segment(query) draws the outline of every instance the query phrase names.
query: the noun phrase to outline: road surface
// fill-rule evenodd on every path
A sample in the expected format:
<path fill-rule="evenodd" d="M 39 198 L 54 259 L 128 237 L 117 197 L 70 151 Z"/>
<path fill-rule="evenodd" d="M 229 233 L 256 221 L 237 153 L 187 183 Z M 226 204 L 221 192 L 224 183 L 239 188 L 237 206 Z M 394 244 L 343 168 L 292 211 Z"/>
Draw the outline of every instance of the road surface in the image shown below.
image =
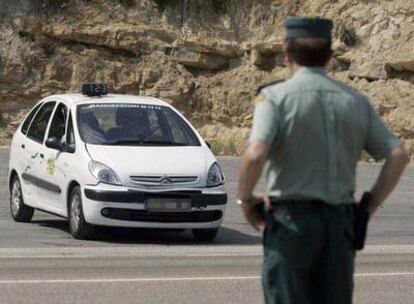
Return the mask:
<path fill-rule="evenodd" d="M 261 248 L 261 238 L 243 220 L 239 209 L 234 203 L 237 180 L 238 159 L 231 157 L 219 158 L 225 172 L 229 197 L 229 204 L 222 228 L 215 242 L 210 244 L 195 243 L 189 232 L 170 232 L 136 229 L 100 229 L 97 241 L 80 241 L 72 239 L 65 220 L 36 211 L 33 223 L 15 223 L 10 219 L 8 207 L 7 172 L 8 150 L 3 148 L 0 152 L 0 303 L 8 304 L 53 303 L 87 303 L 91 304 L 122 303 L 238 303 L 262 303 L 260 282 Z M 386 303 L 414 303 L 414 208 L 412 204 L 414 188 L 414 168 L 408 168 L 396 191 L 371 222 L 367 249 L 358 255 L 355 279 L 355 303 L 367 304 Z M 379 165 L 360 163 L 358 171 L 358 195 L 364 190 L 369 189 L 380 169 Z"/>

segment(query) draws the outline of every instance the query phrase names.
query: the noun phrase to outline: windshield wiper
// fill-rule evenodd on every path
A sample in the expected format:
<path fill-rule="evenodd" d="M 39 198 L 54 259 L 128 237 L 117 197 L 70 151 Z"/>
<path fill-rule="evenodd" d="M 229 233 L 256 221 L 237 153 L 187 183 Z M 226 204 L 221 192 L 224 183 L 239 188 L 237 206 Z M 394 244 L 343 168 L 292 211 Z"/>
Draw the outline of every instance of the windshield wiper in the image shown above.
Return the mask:
<path fill-rule="evenodd" d="M 125 145 L 129 144 L 138 145 L 142 144 L 142 142 L 141 140 L 133 139 L 121 139 L 119 140 L 103 142 L 102 145 Z"/>
<path fill-rule="evenodd" d="M 188 144 L 175 142 L 169 141 L 143 141 L 142 144 L 145 145 L 157 145 L 174 146 L 188 146 Z"/>
<path fill-rule="evenodd" d="M 168 141 L 146 141 L 135 139 L 134 140 L 130 139 L 120 139 L 120 140 L 104 142 L 103 145 L 130 145 L 128 144 L 135 145 L 151 145 L 170 146 L 187 146 L 187 144 L 174 142 Z"/>

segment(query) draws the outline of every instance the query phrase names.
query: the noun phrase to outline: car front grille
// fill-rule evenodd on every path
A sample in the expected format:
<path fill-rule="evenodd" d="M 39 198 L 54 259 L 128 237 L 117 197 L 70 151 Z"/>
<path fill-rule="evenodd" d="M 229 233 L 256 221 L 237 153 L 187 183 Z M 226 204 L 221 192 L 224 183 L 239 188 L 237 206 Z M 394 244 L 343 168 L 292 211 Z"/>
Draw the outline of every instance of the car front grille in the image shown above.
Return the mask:
<path fill-rule="evenodd" d="M 155 175 L 151 176 L 130 176 L 130 178 L 134 183 L 146 186 L 168 186 L 180 184 L 186 184 L 193 183 L 197 182 L 198 178 L 197 176 L 172 176 L 162 175 L 164 176 L 158 175 Z"/>
<path fill-rule="evenodd" d="M 150 222 L 171 223 L 183 223 L 187 222 L 192 223 L 196 223 L 209 222 L 216 221 L 222 218 L 223 214 L 220 210 L 197 211 L 187 212 L 149 212 L 145 210 L 138 210 L 115 208 L 105 208 L 100 212 L 103 216 L 108 218 L 113 219 L 129 221 Z"/>

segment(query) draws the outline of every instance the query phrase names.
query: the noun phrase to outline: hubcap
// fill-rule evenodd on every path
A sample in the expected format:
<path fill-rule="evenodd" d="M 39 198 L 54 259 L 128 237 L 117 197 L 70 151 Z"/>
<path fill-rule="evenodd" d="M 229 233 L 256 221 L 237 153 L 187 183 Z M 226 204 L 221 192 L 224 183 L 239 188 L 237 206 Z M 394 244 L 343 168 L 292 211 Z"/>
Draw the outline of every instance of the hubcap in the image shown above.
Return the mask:
<path fill-rule="evenodd" d="M 71 201 L 71 223 L 72 229 L 73 231 L 77 231 L 79 229 L 81 213 L 81 209 L 80 198 L 78 194 L 74 194 Z"/>
<path fill-rule="evenodd" d="M 20 183 L 19 181 L 15 181 L 13 185 L 12 192 L 11 204 L 11 208 L 13 215 L 17 215 L 22 203 L 22 195 Z"/>

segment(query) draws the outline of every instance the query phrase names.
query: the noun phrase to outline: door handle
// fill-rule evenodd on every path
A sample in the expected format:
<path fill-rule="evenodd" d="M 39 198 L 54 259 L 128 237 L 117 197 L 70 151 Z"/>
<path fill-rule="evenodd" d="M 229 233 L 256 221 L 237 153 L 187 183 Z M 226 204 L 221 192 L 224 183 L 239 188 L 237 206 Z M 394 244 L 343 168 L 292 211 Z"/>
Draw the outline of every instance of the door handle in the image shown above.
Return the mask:
<path fill-rule="evenodd" d="M 40 158 L 44 159 L 44 154 L 42 153 L 38 156 L 40 156 Z"/>
<path fill-rule="evenodd" d="M 25 149 L 25 144 L 22 144 L 21 147 L 23 149 Z"/>

